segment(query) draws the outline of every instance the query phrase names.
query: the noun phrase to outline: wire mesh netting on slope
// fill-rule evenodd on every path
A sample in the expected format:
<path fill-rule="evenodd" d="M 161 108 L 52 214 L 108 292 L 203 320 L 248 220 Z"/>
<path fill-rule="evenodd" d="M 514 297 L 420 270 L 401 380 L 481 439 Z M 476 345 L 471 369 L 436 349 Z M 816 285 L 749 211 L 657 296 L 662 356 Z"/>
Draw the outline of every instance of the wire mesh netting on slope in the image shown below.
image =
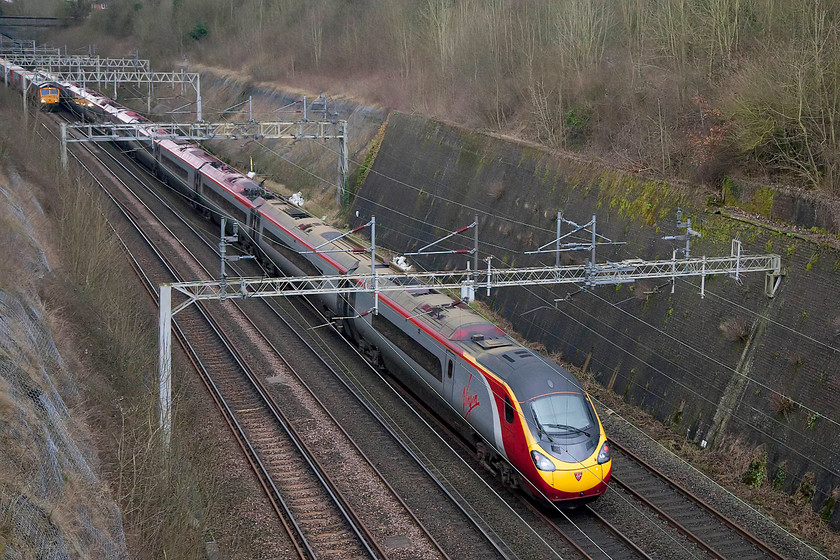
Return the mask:
<path fill-rule="evenodd" d="M 0 225 L 4 241 L 16 248 L 5 264 L 14 269 L 9 275 L 14 292 L 0 290 L 0 560 L 30 558 L 49 560 L 76 558 L 99 558 L 119 560 L 127 557 L 121 517 L 117 507 L 107 494 L 73 436 L 73 423 L 62 395 L 74 394 L 76 390 L 71 373 L 56 346 L 39 303 L 29 280 L 42 277 L 51 269 L 19 199 L 18 177 L 10 177 L 8 188 L 0 187 L 0 205 L 3 219 Z"/>

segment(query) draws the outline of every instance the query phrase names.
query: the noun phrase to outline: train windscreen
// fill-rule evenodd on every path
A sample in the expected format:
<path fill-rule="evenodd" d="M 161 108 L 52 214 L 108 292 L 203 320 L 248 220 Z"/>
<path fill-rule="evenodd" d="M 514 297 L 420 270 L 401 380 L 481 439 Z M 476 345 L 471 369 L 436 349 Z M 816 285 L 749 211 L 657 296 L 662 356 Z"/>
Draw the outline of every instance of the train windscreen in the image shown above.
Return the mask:
<path fill-rule="evenodd" d="M 594 425 L 594 420 L 589 411 L 585 397 L 580 393 L 556 393 L 534 399 L 530 404 L 534 417 L 541 428 L 551 436 L 564 435 L 573 435 L 590 432 L 597 429 Z"/>

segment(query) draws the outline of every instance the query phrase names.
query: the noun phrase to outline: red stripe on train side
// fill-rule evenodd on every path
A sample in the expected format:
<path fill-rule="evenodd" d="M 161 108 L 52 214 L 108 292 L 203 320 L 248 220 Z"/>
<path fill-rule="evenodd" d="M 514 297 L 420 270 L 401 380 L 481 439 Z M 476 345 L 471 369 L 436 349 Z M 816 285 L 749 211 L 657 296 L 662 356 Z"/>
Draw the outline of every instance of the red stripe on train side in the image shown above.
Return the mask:
<path fill-rule="evenodd" d="M 263 212 L 258 208 L 258 212 L 265 218 L 301 243 L 309 250 L 314 251 L 314 246 L 310 244 L 296 235 L 291 231 L 271 217 Z M 323 253 L 315 252 L 315 254 L 322 258 L 336 268 L 341 274 L 345 274 L 349 270 Z"/>
<path fill-rule="evenodd" d="M 207 175 L 202 175 L 213 182 L 226 191 L 233 195 L 250 209 L 254 208 L 253 203 L 247 198 L 223 185 L 218 181 Z M 160 144 L 158 144 L 161 148 L 171 154 L 175 158 L 181 161 L 191 168 L 196 172 L 201 173 L 201 172 L 191 165 L 185 160 L 173 151 L 166 147 Z"/>

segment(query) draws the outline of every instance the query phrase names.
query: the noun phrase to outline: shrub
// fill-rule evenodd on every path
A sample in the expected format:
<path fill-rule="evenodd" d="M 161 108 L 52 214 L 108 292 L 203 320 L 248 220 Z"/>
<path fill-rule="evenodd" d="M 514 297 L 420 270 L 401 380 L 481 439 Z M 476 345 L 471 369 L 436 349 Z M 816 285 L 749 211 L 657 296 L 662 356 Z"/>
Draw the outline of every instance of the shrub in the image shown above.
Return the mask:
<path fill-rule="evenodd" d="M 207 24 L 201 20 L 197 20 L 192 29 L 187 33 L 191 38 L 198 41 L 205 37 L 208 33 Z"/>
<path fill-rule="evenodd" d="M 719 329 L 727 339 L 733 342 L 739 342 L 743 343 L 747 341 L 749 337 L 749 329 L 746 320 L 742 317 L 732 317 L 723 322 L 719 325 Z"/>
<path fill-rule="evenodd" d="M 763 483 L 766 476 L 766 465 L 767 461 L 766 452 L 762 456 L 752 459 L 747 470 L 742 479 L 744 483 L 754 488 L 759 488 Z"/>
<path fill-rule="evenodd" d="M 772 409 L 778 415 L 784 418 L 788 417 L 795 412 L 798 406 L 793 400 L 786 396 L 775 392 L 771 397 Z"/>

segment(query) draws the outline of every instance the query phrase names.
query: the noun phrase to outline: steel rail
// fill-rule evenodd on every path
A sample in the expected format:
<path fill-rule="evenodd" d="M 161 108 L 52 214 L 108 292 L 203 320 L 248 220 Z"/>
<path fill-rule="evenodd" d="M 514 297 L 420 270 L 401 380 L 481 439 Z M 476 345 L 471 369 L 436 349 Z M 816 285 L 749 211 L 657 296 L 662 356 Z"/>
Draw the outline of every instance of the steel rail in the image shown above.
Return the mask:
<path fill-rule="evenodd" d="M 359 392 L 357 388 L 350 384 L 322 355 L 289 321 L 281 312 L 276 309 L 270 300 L 262 299 L 261 301 L 274 313 L 277 319 L 284 323 L 297 337 L 298 342 L 304 344 L 312 353 L 332 374 L 357 400 L 362 407 L 393 437 L 395 441 L 416 463 L 423 471 L 476 528 L 503 558 L 516 558 L 511 549 L 499 536 L 478 517 L 474 509 L 472 513 L 466 508 L 473 509 L 468 503 L 464 503 L 454 495 L 453 489 L 448 488 L 408 446 L 396 432 Z M 307 298 L 303 298 L 306 303 L 320 319 L 326 320 L 317 307 Z M 338 333 L 341 338 L 346 341 L 348 345 L 356 351 L 349 341 Z M 356 352 L 359 357 L 368 364 L 367 360 Z M 336 330 L 334 325 L 330 325 L 332 329 Z"/>
<path fill-rule="evenodd" d="M 202 374 L 202 380 L 210 391 L 212 396 L 218 407 L 225 412 L 223 415 L 226 421 L 232 429 L 237 440 L 240 445 L 246 453 L 246 457 L 249 461 L 249 463 L 256 463 L 263 474 L 264 472 L 265 479 L 272 488 L 277 495 L 282 506 L 288 513 L 288 508 L 282 500 L 282 497 L 272 483 L 270 477 L 267 473 L 265 468 L 260 461 L 256 451 L 250 445 L 245 435 L 243 430 L 236 420 L 232 412 L 224 401 L 220 391 L 215 385 L 210 377 Z M 543 516 L 549 521 L 551 527 L 560 534 L 582 555 L 586 558 L 592 558 L 587 553 L 574 542 L 574 540 L 569 537 L 558 527 L 552 522 L 550 522 L 549 518 L 537 510 L 539 509 L 534 508 L 534 511 Z M 197 354 L 189 343 L 184 335 L 178 330 L 178 336 L 179 340 L 189 349 L 187 353 L 194 365 L 198 363 L 198 368 L 204 370 L 203 365 L 200 365 L 200 359 L 198 359 Z M 495 541 L 495 539 L 490 537 L 486 533 L 484 535 L 488 537 L 488 541 L 492 543 L 503 557 L 509 557 L 509 555 L 500 549 Z M 224 341 L 224 337 L 221 333 L 217 325 L 212 327 L 218 332 L 216 334 L 221 338 L 226 346 L 231 347 L 228 343 Z M 626 541 L 626 537 L 624 537 L 621 533 L 616 531 L 611 525 L 608 525 L 621 539 Z M 263 480 L 263 476 L 257 476 L 260 481 L 261 485 L 266 489 L 266 484 Z M 442 488 L 443 491 L 447 493 L 454 502 L 457 503 L 457 501 L 446 489 Z M 316 354 L 318 353 L 301 337 L 300 339 Z M 171 235 L 172 233 L 168 226 L 161 221 L 161 226 L 162 224 Z M 161 259 L 163 259 L 166 263 L 166 259 L 161 255 L 157 249 L 154 249 L 156 253 L 158 253 Z M 121 207 L 123 207 L 121 203 L 112 197 L 112 200 Z M 445 554 L 434 539 L 431 539 L 439 549 L 445 555 Z M 385 426 L 388 431 L 392 433 L 396 439 L 397 437 L 389 427 Z M 281 517 L 282 520 L 287 529 L 287 533 L 289 531 L 288 526 L 286 526 L 285 520 Z M 318 358 L 328 367 L 332 368 L 324 362 L 322 358 Z M 296 548 L 298 548 L 297 543 L 295 539 L 292 540 L 295 544 Z M 318 400 L 319 404 L 325 409 L 326 409 L 320 401 Z M 413 456 L 412 452 L 406 448 L 407 453 L 408 452 Z M 276 509 L 277 507 L 272 499 L 272 503 Z M 158 294 L 154 293 L 155 299 L 157 301 L 157 295 Z M 208 321 L 214 322 L 211 318 L 207 318 Z M 171 266 L 167 263 L 167 268 L 170 268 L 171 272 Z M 259 381 L 253 378 L 252 382 L 257 382 Z M 419 458 L 414 458 L 418 461 L 418 465 L 423 463 L 419 463 Z M 468 513 L 464 512 L 466 516 L 471 517 Z M 273 306 L 271 310 L 277 313 Z M 634 547 L 631 542 L 628 546 Z M 291 517 L 293 524 L 295 518 Z M 147 239 L 147 242 L 151 244 L 151 241 Z M 300 334 L 296 331 L 294 332 L 300 336 Z M 232 354 L 236 352 L 231 349 Z M 378 418 L 372 410 L 370 411 Z M 113 155 L 109 154 L 109 156 L 113 158 Z M 139 231 L 139 226 L 135 224 Z M 204 314 L 205 310 L 202 310 L 202 314 Z M 367 407 L 367 403 L 363 403 L 366 407 Z M 389 489 L 393 490 L 389 484 Z M 533 507 L 530 503 L 528 507 Z M 125 166 L 118 162 L 122 166 L 125 168 Z M 211 249 L 216 250 L 214 249 L 211 244 Z M 355 390 L 351 389 L 354 393 L 355 395 Z M 380 548 L 380 553 L 384 554 L 381 550 Z M 418 521 L 418 525 L 422 526 Z M 128 171 L 133 174 L 131 171 L 126 169 Z M 275 408 L 277 403 L 274 403 Z M 430 472 L 429 475 L 433 477 Z M 204 239 L 205 243 L 208 242 Z M 149 289 L 147 286 L 147 292 Z M 294 375 L 297 375 L 296 371 Z M 343 379 L 341 383 L 344 383 Z M 309 390 L 308 386 L 306 390 Z M 146 237 L 143 233 L 144 238 Z M 364 458 L 369 461 L 366 457 Z M 270 398 L 270 396 L 266 395 L 267 396 Z M 332 418 L 332 415 L 329 416 Z M 336 375 L 338 377 L 337 372 Z M 524 503 L 528 503 L 527 501 Z M 483 528 L 482 531 L 484 533 Z M 155 291 L 152 289 L 153 292 Z M 372 541 L 375 542 L 375 540 Z"/>
<path fill-rule="evenodd" d="M 316 359 L 320 361 L 332 374 L 357 400 L 370 414 L 391 436 L 394 440 L 416 463 L 422 471 L 426 474 L 488 541 L 496 550 L 502 558 L 515 558 L 511 554 L 508 547 L 504 546 L 499 537 L 489 532 L 487 527 L 472 514 L 466 510 L 464 506 L 425 465 L 416 454 L 409 449 L 394 430 L 378 415 L 358 393 L 332 366 L 328 364 L 317 350 L 312 347 L 309 343 L 291 323 L 266 300 L 262 300 L 266 307 L 297 336 L 299 341 L 303 343 Z M 403 504 L 410 515 L 444 557 L 449 557 L 436 540 L 419 520 L 413 512 L 396 492 L 364 453 L 359 450 L 360 453 L 397 499 Z M 346 435 L 355 448 L 359 449 L 356 443 L 338 423 L 330 412 L 295 370 L 289 366 L 290 370 L 306 390 L 312 396 L 335 423 L 339 430 Z M 275 351 L 278 357 L 288 365 L 281 353 L 256 326 L 251 319 L 243 311 L 243 316 Z M 217 247 L 202 237 L 201 238 L 209 249 L 216 252 Z M 186 222 L 180 214 L 172 210 L 179 220 Z M 233 301 L 237 308 L 241 309 L 240 303 Z M 236 265 L 230 265 L 234 270 Z M 157 193 L 152 193 L 157 197 Z"/>
<path fill-rule="evenodd" d="M 310 396 L 333 423 L 334 427 L 342 433 L 364 461 L 376 474 L 392 495 L 401 505 L 427 537 L 434 545 L 444 558 L 450 558 L 446 552 L 400 496 L 382 473 L 362 450 L 356 441 L 344 428 L 312 389 L 304 380 L 296 369 L 284 358 L 280 352 L 256 324 L 241 308 L 240 303 L 233 301 L 234 305 L 240 312 L 243 319 L 261 336 L 263 341 L 273 349 L 284 364 Z M 299 336 L 298 332 L 290 328 L 295 334 Z M 393 432 L 389 432 L 394 436 Z"/>
<path fill-rule="evenodd" d="M 614 447 L 656 477 L 673 488 L 704 511 L 708 513 L 721 523 L 736 533 L 747 542 L 751 544 L 775 560 L 785 560 L 782 556 L 756 536 L 730 519 L 678 482 L 669 477 L 621 444 L 611 441 Z M 623 482 L 620 476 L 613 475 L 613 481 L 655 511 L 659 515 L 715 558 L 724 559 L 725 557 L 710 544 L 668 514 L 665 510 L 654 504 L 647 498 Z"/>
<path fill-rule="evenodd" d="M 272 507 L 282 524 L 300 558 L 314 557 L 312 550 L 279 492 L 273 483 L 267 470 L 248 441 L 246 436 L 228 408 L 213 389 L 206 369 L 191 347 L 181 328 L 176 323 L 175 334 L 186 355 L 210 393 L 219 410 L 241 448 L 249 464 L 252 468 Z M 178 278 L 172 265 L 138 224 L 133 212 L 113 195 L 93 171 L 79 158 L 73 154 L 77 162 L 90 176 L 119 210 L 158 258 L 172 276 Z M 109 226 L 119 240 L 130 264 L 140 278 L 145 290 L 157 305 L 159 296 L 154 283 L 143 270 L 137 259 L 114 227 L 108 222 Z M 48 132 L 56 136 L 45 124 L 41 123 Z M 102 160 L 86 149 L 98 162 Z M 162 224 L 167 231 L 171 232 L 166 224 Z M 290 527 L 287 518 L 295 528 Z M 307 552 L 301 550 L 301 543 Z"/>
<path fill-rule="evenodd" d="M 433 542 L 435 547 L 439 549 L 442 555 L 446 558 L 449 558 L 445 551 L 443 551 L 439 544 L 420 521 L 416 517 L 413 511 L 411 511 L 401 498 L 398 496 L 394 490 L 387 482 L 378 470 L 376 472 L 379 474 L 383 481 L 400 502 L 405 506 L 411 517 L 415 519 L 418 525 L 421 529 L 429 538 L 431 542 Z M 329 414 L 331 418 L 335 421 L 335 420 L 323 404 L 317 398 L 314 393 L 302 380 L 297 372 L 290 368 L 290 369 L 298 378 L 306 389 L 317 401 L 325 411 Z M 199 237 L 203 243 L 205 243 L 210 250 L 217 252 L 217 247 L 208 241 L 202 236 L 199 235 Z M 187 221 L 176 211 L 174 209 L 170 208 L 173 214 L 186 225 L 188 225 Z M 168 203 L 165 202 L 157 193 L 150 189 L 150 192 L 163 204 L 169 207 Z M 399 441 L 398 436 L 384 424 L 382 424 L 389 432 L 395 440 Z M 319 359 L 324 363 L 323 361 L 314 349 L 307 345 L 310 351 Z M 285 361 L 281 353 L 266 339 L 266 340 L 274 349 L 279 357 Z M 171 235 L 175 237 L 167 225 L 163 222 L 160 223 L 167 231 Z M 285 322 L 285 319 L 281 316 L 277 314 L 276 310 L 268 306 L 271 310 L 277 317 Z M 372 463 L 366 456 L 364 458 L 373 469 L 376 470 Z M 300 336 L 299 333 L 295 332 L 287 321 L 286 324 L 296 335 Z M 358 450 L 358 445 L 351 438 L 351 442 Z M 422 463 L 419 463 L 419 459 L 415 456 L 414 458 L 422 468 Z M 253 325 L 253 321 L 248 317 L 246 315 L 246 319 Z M 122 163 L 115 160 L 117 164 L 125 167 Z M 339 377 L 337 373 L 332 369 L 334 376 Z M 346 432 L 339 426 L 338 426 L 340 430 L 346 434 Z M 431 478 L 433 475 L 427 471 L 426 472 Z M 377 418 L 378 421 L 382 422 L 381 418 Z M 185 247 L 183 248 L 189 252 L 188 248 Z M 454 497 L 450 496 L 450 497 L 454 502 Z M 465 512 L 464 511 L 465 516 L 470 515 Z M 410 453 L 404 446 L 403 447 L 406 451 Z M 265 339 L 265 335 L 261 333 L 261 334 Z M 112 158 L 113 158 L 113 155 L 109 154 Z M 301 339 L 305 344 L 305 342 L 301 337 Z M 238 303 L 236 307 L 239 307 Z M 126 170 L 130 172 L 130 170 Z M 347 437 L 349 438 L 349 434 Z M 445 492 L 445 488 L 443 491 Z"/>
<path fill-rule="evenodd" d="M 312 348 L 302 337 L 301 339 L 326 367 L 328 367 L 344 386 L 354 394 L 359 401 L 381 424 L 392 436 L 395 440 L 417 463 L 420 467 L 429 477 L 449 498 L 463 514 L 466 518 L 470 520 L 477 529 L 482 534 L 502 558 L 513 558 L 516 556 L 511 553 L 509 547 L 503 544 L 498 535 L 488 531 L 488 527 L 482 522 L 478 521 L 475 516 L 466 510 L 464 505 L 456 498 L 451 493 L 420 460 L 399 438 L 383 420 L 369 406 L 356 392 L 353 388 L 349 386 L 333 368 L 327 364 L 314 348 Z M 444 557 L 448 557 L 433 537 L 429 534 L 430 539 L 441 552 Z M 424 532 L 428 534 L 428 530 L 426 530 L 418 520 L 418 524 Z M 281 318 L 291 329 L 291 325 L 281 317 Z M 416 519 L 415 514 L 409 510 L 411 516 Z M 205 243 L 209 244 L 206 239 L 200 236 Z M 275 314 L 277 310 L 272 309 Z M 215 247 L 211 247 L 215 252 Z M 109 154 L 112 158 L 114 156 Z M 164 223 L 165 228 L 168 229 Z M 295 333 L 300 336 L 297 332 Z"/>
<path fill-rule="evenodd" d="M 387 424 L 341 376 L 323 358 L 291 325 L 288 321 L 271 306 L 267 305 L 277 318 L 286 324 L 289 329 L 293 331 L 320 362 L 331 371 L 334 376 L 354 395 L 359 402 L 380 424 L 394 439 L 401 448 L 410 456 L 425 473 L 452 502 L 486 539 L 502 558 L 514 558 L 509 549 L 498 536 L 475 517 L 475 513 L 468 512 L 465 507 L 426 466 L 415 453 L 411 451 L 394 431 Z M 212 251 L 217 252 L 217 247 L 206 240 L 203 236 L 199 236 Z M 183 217 L 173 209 L 169 209 L 181 220 L 186 223 Z M 418 524 L 424 532 L 428 533 L 427 529 L 418 520 Z M 151 190 L 152 194 L 168 206 L 167 202 L 163 202 L 158 194 Z M 311 389 L 301 380 L 307 390 L 314 395 Z M 429 538 L 439 547 L 437 542 L 429 533 Z M 411 516 L 416 519 L 415 514 L 409 510 Z M 171 233 L 171 232 L 164 222 L 163 226 Z M 283 358 L 278 350 L 277 355 Z M 441 550 L 442 554 L 447 557 L 445 552 Z"/>
<path fill-rule="evenodd" d="M 450 558 L 447 554 L 437 542 L 427 529 L 419 520 L 414 513 L 384 478 L 384 477 L 375 467 L 368 457 L 364 455 L 358 445 L 346 432 L 338 423 L 329 411 L 317 397 L 314 393 L 303 381 L 298 373 L 291 368 L 280 353 L 271 343 L 266 336 L 257 329 L 252 320 L 242 311 L 244 319 L 252 324 L 264 339 L 266 343 L 270 345 L 280 359 L 284 361 L 294 375 L 299 379 L 302 384 L 331 419 L 339 430 L 345 435 L 353 446 L 373 470 L 392 494 L 402 505 L 420 529 L 444 558 Z M 187 222 L 181 216 L 164 201 L 160 197 L 155 191 L 149 190 L 153 195 L 182 221 L 186 226 Z M 217 248 L 202 236 L 198 236 L 201 241 L 211 250 L 215 252 Z M 125 169 L 130 172 L 120 161 L 114 159 L 114 161 Z M 162 224 L 167 230 L 171 232 L 165 224 Z M 111 154 L 106 152 L 111 158 L 115 157 Z M 396 437 L 395 433 L 391 432 L 392 437 Z M 257 378 L 255 381 L 261 384 Z"/>
<path fill-rule="evenodd" d="M 304 440 L 293 426 L 291 420 L 286 416 L 255 375 L 242 354 L 237 350 L 214 317 L 205 309 L 201 307 L 200 312 L 215 334 L 223 343 L 263 401 L 272 415 L 291 439 L 294 445 L 347 521 L 361 544 L 368 552 L 372 558 L 386 558 L 387 556 L 354 509 L 329 475 L 323 465 L 314 455 Z M 222 400 L 221 391 L 210 376 L 210 382 Z M 239 425 L 232 410 L 225 404 L 235 422 Z M 318 557 L 313 550 L 313 557 Z"/>
<path fill-rule="evenodd" d="M 441 430 L 446 433 L 461 446 L 462 450 L 479 463 L 482 463 L 470 446 L 460 435 L 456 433 L 431 410 L 420 401 L 414 397 L 413 393 L 397 380 L 389 380 L 393 387 L 407 398 L 418 408 L 422 408 Z M 587 560 L 594 560 L 593 556 L 588 553 L 583 547 L 548 515 L 524 495 L 518 492 L 512 492 L 525 507 L 544 522 L 551 529 L 570 545 L 575 551 Z M 611 533 L 642 558 L 646 560 L 652 559 L 628 537 L 617 528 L 586 506 L 596 519 L 600 523 Z"/>
<path fill-rule="evenodd" d="M 267 300 L 262 300 L 281 322 L 298 337 L 298 342 L 302 343 L 332 374 L 357 400 L 360 405 L 370 414 L 404 451 L 450 500 L 489 542 L 503 558 L 512 558 L 510 549 L 497 534 L 488 530 L 484 523 L 479 521 L 475 514 L 467 511 L 464 505 L 446 486 L 405 443 L 402 439 L 359 393 L 357 389 L 348 383 L 344 377 L 333 366 L 327 362 L 318 350 L 314 348 L 286 318 Z M 307 300 L 307 304 L 311 306 L 317 314 L 317 307 Z M 311 392 L 307 384 L 300 378 L 301 383 Z"/>
<path fill-rule="evenodd" d="M 269 497 L 276 511 L 278 511 L 275 501 L 280 504 L 296 530 L 297 538 L 292 533 L 290 536 L 295 544 L 295 549 L 300 550 L 295 540 L 299 539 L 308 553 L 308 557 L 313 558 L 317 557 L 303 531 L 298 524 L 293 514 L 283 498 L 281 493 L 275 486 L 271 477 L 256 451 L 251 444 L 244 430 L 241 426 L 216 385 L 198 357 L 197 353 L 187 339 L 187 338 L 181 331 L 179 337 L 186 345 L 187 354 L 193 356 L 192 361 L 199 364 L 199 372 L 202 376 L 204 382 L 210 388 L 215 400 L 221 401 L 223 416 L 225 416 L 227 423 L 235 427 L 234 434 L 238 440 L 244 441 L 244 450 L 250 463 L 256 463 L 259 468 L 258 477 L 265 480 L 271 489 Z M 119 201 L 108 192 L 111 199 L 123 212 L 126 217 L 138 231 L 161 260 L 171 274 L 177 278 L 177 276 L 170 261 L 155 247 L 153 242 L 143 233 L 139 225 L 134 220 L 131 212 Z M 247 375 L 253 379 L 253 377 L 247 371 L 247 367 L 241 362 L 241 358 L 221 333 L 217 324 L 214 323 L 204 309 L 198 309 L 214 330 L 228 350 L 233 355 L 235 360 L 241 364 Z M 355 522 L 348 519 L 350 525 L 359 538 L 359 542 L 367 549 L 373 558 L 384 558 L 385 554 L 374 540 L 372 540 L 373 547 L 376 551 L 371 550 L 365 538 L 360 535 L 357 527 L 358 521 L 357 515 Z M 322 477 L 323 472 L 318 472 L 318 469 L 307 458 L 307 462 L 325 486 L 329 486 Z M 295 444 L 301 453 L 306 454 L 300 446 L 301 442 L 298 436 L 291 436 L 293 440 L 296 439 Z M 327 492 L 335 499 L 337 498 L 331 489 L 327 488 Z M 172 233 L 166 224 L 161 221 L 161 225 L 170 233 Z M 339 504 L 339 510 L 346 515 L 348 514 L 343 507 Z M 284 428 L 291 427 L 287 418 L 285 422 Z M 107 191 L 107 188 L 97 179 L 98 184 Z M 104 162 L 94 154 L 90 154 L 94 157 L 101 163 Z M 93 172 L 82 163 L 84 168 L 93 175 Z M 367 532 L 367 529 L 362 526 L 362 531 Z M 126 171 L 133 174 L 132 172 L 123 166 Z M 131 192 L 130 187 L 125 185 L 127 189 Z M 284 526 L 288 529 L 284 519 Z M 261 482 L 264 488 L 266 483 Z M 372 538 L 368 532 L 368 538 Z M 349 515 L 353 517 L 354 513 Z M 188 251 L 187 247 L 183 247 Z M 144 206 L 146 205 L 140 201 Z M 259 389 L 256 390 L 261 393 Z"/>
<path fill-rule="evenodd" d="M 639 547 L 628 537 L 599 513 L 586 504 L 584 508 L 589 514 L 595 517 L 597 521 L 607 528 L 616 535 L 630 548 L 645 560 L 653 560 L 648 554 Z"/>
<path fill-rule="evenodd" d="M 288 436 L 347 521 L 363 547 L 367 549 L 372 558 L 384 558 L 386 555 L 326 472 L 322 464 L 318 462 L 290 421 L 282 412 L 253 373 L 253 370 L 231 342 L 221 327 L 208 310 L 200 306 L 198 310 L 202 317 L 236 362 Z M 274 483 L 258 453 L 254 448 L 235 414 L 226 401 L 220 389 L 203 363 L 201 368 L 205 382 L 210 384 L 212 391 L 221 402 L 228 416 L 245 442 L 249 452 L 265 475 L 273 491 L 297 530 L 303 543 L 313 558 L 317 557 L 312 545 L 295 519 L 294 515 Z M 190 352 L 200 364 L 198 353 L 185 337 Z M 168 269 L 173 272 L 173 267 L 169 259 L 156 251 L 164 260 Z M 175 238 L 171 231 L 164 221 L 158 218 L 162 226 Z M 118 162 L 127 172 L 132 172 Z M 131 192 L 130 186 L 125 187 Z M 180 245 L 185 245 L 179 240 Z"/>

